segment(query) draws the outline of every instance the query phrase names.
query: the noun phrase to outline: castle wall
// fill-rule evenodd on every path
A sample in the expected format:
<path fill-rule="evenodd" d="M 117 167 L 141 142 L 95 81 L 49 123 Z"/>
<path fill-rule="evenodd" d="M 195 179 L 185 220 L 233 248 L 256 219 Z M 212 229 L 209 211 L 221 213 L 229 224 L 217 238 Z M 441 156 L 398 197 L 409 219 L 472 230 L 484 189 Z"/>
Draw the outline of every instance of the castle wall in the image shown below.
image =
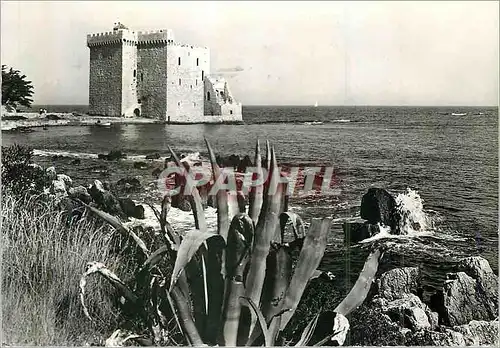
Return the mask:
<path fill-rule="evenodd" d="M 224 79 L 210 78 L 210 49 L 175 43 L 172 31 L 164 29 L 146 32 L 135 32 L 118 23 L 112 32 L 88 35 L 87 44 L 90 49 L 89 113 L 93 115 L 132 117 L 137 116 L 154 118 L 172 123 L 212 123 L 241 121 L 241 104 L 235 102 Z M 212 100 L 207 100 L 207 93 L 212 95 Z"/>
<path fill-rule="evenodd" d="M 140 106 L 138 105 L 137 86 L 137 42 L 135 37 L 130 35 L 130 38 L 126 38 L 122 39 L 122 104 L 121 115 L 127 117 L 134 117 L 136 108 L 140 115 Z"/>
<path fill-rule="evenodd" d="M 120 43 L 94 46 L 90 47 L 90 61 L 89 84 L 89 114 L 94 115 L 117 116 L 121 116 L 122 84 L 122 47 Z"/>
<path fill-rule="evenodd" d="M 142 113 L 142 117 L 153 118 L 163 120 L 166 118 L 167 99 L 167 45 L 172 39 L 174 34 L 169 30 L 158 30 L 150 32 L 139 32 L 138 37 L 138 71 L 137 80 L 138 96 L 141 101 Z"/>
<path fill-rule="evenodd" d="M 205 81 L 204 109 L 205 119 L 210 119 L 211 117 L 220 116 L 229 121 L 242 120 L 242 105 L 234 100 L 234 98 L 225 79 L 209 76 Z"/>
<path fill-rule="evenodd" d="M 189 122 L 203 117 L 204 111 L 203 96 L 204 98 L 204 78 L 208 75 L 210 66 L 209 55 L 209 50 L 205 48 L 176 44 L 169 44 L 167 52 L 167 67 L 168 71 L 167 80 L 167 122 Z"/>

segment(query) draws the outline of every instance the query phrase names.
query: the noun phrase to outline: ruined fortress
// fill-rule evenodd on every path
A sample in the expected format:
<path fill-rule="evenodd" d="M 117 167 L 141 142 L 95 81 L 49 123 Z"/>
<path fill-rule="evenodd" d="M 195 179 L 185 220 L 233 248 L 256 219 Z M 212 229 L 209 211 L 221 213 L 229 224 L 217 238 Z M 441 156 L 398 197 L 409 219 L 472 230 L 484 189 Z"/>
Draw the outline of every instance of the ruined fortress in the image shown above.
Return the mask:
<path fill-rule="evenodd" d="M 144 32 L 130 30 L 122 24 L 116 23 L 112 32 L 87 35 L 87 45 L 90 50 L 89 95 L 89 115 L 125 117 L 140 117 L 153 118 L 172 123 L 204 123 L 237 122 L 242 121 L 242 105 L 235 100 L 224 78 L 210 75 L 210 52 L 208 48 L 176 43 L 172 30 L 168 29 Z"/>

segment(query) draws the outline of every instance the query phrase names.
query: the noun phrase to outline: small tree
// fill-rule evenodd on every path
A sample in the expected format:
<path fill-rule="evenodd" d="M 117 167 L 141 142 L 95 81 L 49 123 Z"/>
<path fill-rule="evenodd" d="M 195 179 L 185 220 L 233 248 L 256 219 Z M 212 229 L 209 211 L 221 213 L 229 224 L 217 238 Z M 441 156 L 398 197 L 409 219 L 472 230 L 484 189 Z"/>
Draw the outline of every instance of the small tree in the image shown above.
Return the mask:
<path fill-rule="evenodd" d="M 19 105 L 29 107 L 33 101 L 31 98 L 33 94 L 33 87 L 32 82 L 26 80 L 26 75 L 22 75 L 19 70 L 14 70 L 12 67 L 7 70 L 7 66 L 2 64 L 2 105 L 10 106 L 15 108 Z"/>

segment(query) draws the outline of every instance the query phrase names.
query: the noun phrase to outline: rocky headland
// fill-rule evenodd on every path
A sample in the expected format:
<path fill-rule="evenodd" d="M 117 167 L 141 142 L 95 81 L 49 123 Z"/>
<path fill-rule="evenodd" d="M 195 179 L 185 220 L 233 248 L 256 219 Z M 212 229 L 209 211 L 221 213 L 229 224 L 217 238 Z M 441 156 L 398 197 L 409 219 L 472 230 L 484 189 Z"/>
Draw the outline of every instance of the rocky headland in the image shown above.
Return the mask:
<path fill-rule="evenodd" d="M 372 187 L 361 199 L 361 221 L 343 224 L 346 248 L 358 253 L 374 247 L 381 247 L 384 253 L 380 261 L 377 274 L 362 305 L 349 315 L 350 328 L 345 345 L 367 345 L 372 346 L 407 345 L 411 346 L 430 345 L 465 346 L 498 345 L 498 277 L 491 268 L 487 260 L 479 256 L 465 257 L 453 257 L 442 264 L 439 257 L 425 261 L 406 259 L 402 262 L 402 256 L 397 248 L 392 247 L 396 242 L 388 237 L 408 234 L 408 228 L 413 231 L 423 230 L 422 222 L 413 220 L 398 208 L 398 202 L 387 190 Z M 142 189 L 141 178 L 124 178 L 113 184 L 96 180 L 87 186 L 75 185 L 69 176 L 57 172 L 54 167 L 38 168 L 46 174 L 49 184 L 45 193 L 59 202 L 60 206 L 72 218 L 79 218 L 82 213 L 82 203 L 96 207 L 125 221 L 133 220 L 136 227 L 145 221 L 150 209 L 146 204 L 139 204 L 131 199 L 129 193 Z M 310 284 L 326 285 L 309 291 L 309 297 L 319 297 L 318 292 L 335 292 L 340 283 L 327 279 L 318 279 Z M 219 159 L 221 163 L 235 167 L 249 165 L 251 160 L 233 157 Z M 181 211 L 190 211 L 190 206 L 183 199 L 171 203 Z M 331 301 L 336 297 L 327 293 L 322 295 Z M 158 159 L 159 154 L 151 154 L 150 159 Z M 211 206 L 210 200 L 205 197 L 204 202 Z M 144 228 L 151 228 L 145 223 Z M 311 300 L 306 298 L 304 304 Z"/>

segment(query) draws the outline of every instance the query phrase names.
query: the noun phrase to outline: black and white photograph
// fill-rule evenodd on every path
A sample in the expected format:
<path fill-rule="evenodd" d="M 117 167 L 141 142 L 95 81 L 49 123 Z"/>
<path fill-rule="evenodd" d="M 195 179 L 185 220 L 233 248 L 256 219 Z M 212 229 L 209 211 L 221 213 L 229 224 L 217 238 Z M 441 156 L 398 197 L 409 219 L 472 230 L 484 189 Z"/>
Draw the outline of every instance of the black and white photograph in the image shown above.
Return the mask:
<path fill-rule="evenodd" d="M 13 1 L 1 0 L 1 188 L 0 346 L 231 346 L 499 346 L 499 163 L 499 1 Z"/>

